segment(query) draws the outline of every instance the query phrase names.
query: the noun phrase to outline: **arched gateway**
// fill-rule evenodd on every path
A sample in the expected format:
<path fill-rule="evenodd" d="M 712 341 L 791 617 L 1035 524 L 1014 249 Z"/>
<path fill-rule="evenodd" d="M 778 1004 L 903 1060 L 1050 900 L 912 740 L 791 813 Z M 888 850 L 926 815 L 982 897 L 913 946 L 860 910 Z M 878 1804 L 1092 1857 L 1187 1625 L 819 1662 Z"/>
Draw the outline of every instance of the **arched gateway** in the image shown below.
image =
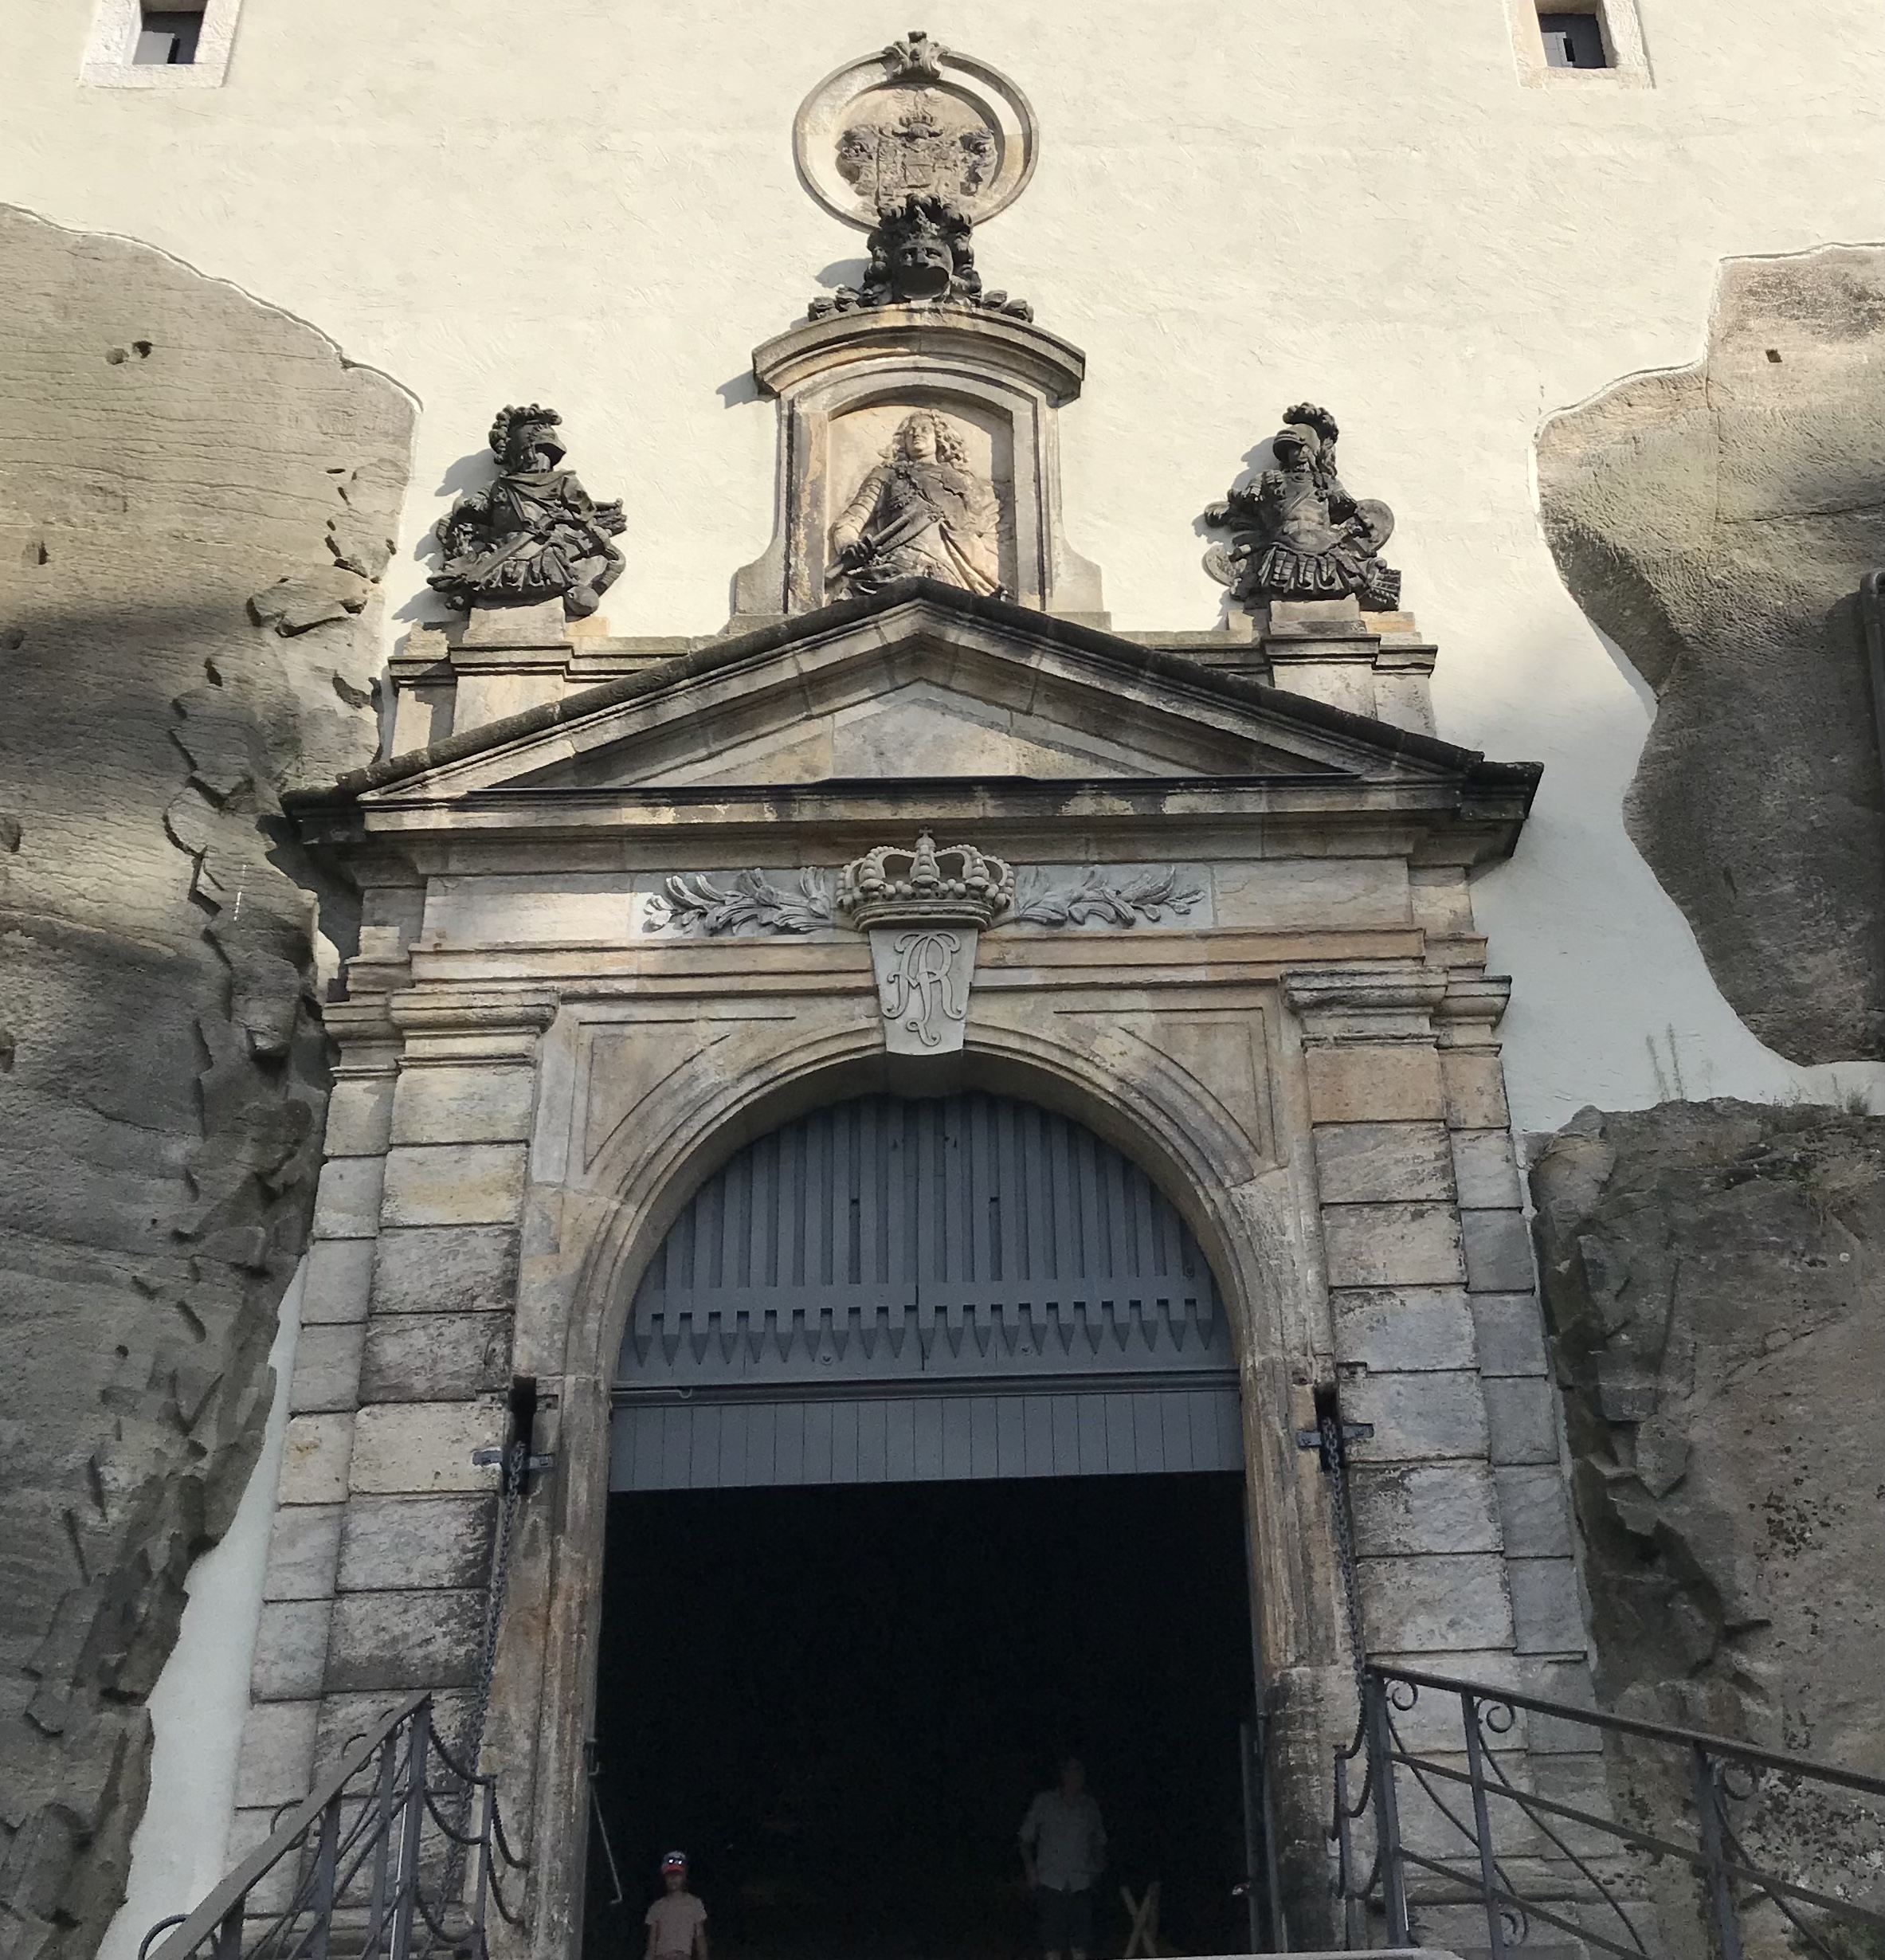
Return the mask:
<path fill-rule="evenodd" d="M 870 1096 L 809 1113 L 747 1146 L 697 1191 L 665 1237 L 637 1287 L 614 1381 L 611 1484 L 623 1491 L 1235 1471 L 1242 1466 L 1236 1352 L 1215 1280 L 1189 1229 L 1140 1167 L 1075 1120 L 1014 1099 L 982 1095 L 923 1100 Z"/>
<path fill-rule="evenodd" d="M 1133 1861 L 1118 1874 L 1223 1909 L 1249 1853 L 1235 1778 L 1192 1779 L 1209 1794 L 1181 1846 L 1145 1834 L 1134 1807 L 1176 1813 L 1158 1751 L 1179 1738 L 1190 1758 L 1234 1756 L 1240 1717 L 1267 1709 L 1280 1898 L 1297 1947 L 1327 1932 L 1319 1831 L 1349 1723 L 1336 1547 L 1325 1483 L 1298 1442 L 1338 1389 L 1356 1448 L 1352 1511 L 1368 1632 L 1381 1651 L 1558 1664 L 1535 1607 L 1565 1596 L 1570 1567 L 1530 1505 L 1542 1445 L 1526 1426 L 1541 1361 L 1493 1030 L 1505 985 L 1485 974 L 1467 873 L 1511 845 L 1534 778 L 1430 738 L 1222 672 L 1209 636 L 1193 653 L 1155 651 L 1040 610 L 922 582 L 807 612 L 651 664 L 634 645 L 586 643 L 617 678 L 489 725 L 476 693 L 543 650 L 468 644 L 459 733 L 394 757 L 299 814 L 309 844 L 344 864 L 362 893 L 361 948 L 326 1013 L 339 1048 L 257 1696 L 238 1790 L 244 1829 L 306 1788 L 330 1739 L 354 1732 L 386 1695 L 429 1688 L 451 1734 L 481 1746 L 531 1860 L 526 1915 L 532 1960 L 574 1960 L 608 1817 L 632 1860 L 677 1827 L 696 1846 L 811 1844 L 813 1819 L 848 1815 L 860 1841 L 905 1813 L 885 1766 L 951 1793 L 926 1849 L 906 1834 L 877 1863 L 916 1884 L 948 1867 L 935 1842 L 979 1844 L 950 1899 L 1011 1880 L 1016 1795 L 1084 1741 Z M 527 1421 L 546 1459 L 496 1561 L 491 1454 Z M 800 1896 L 756 1945 L 783 1949 L 817 1912 L 790 1887 L 813 1870 L 731 1864 L 728 1899 Z M 782 1751 L 841 1766 L 823 1793 L 774 1776 Z M 1201 1906 L 1186 1943 L 1243 1943 Z M 712 1810 L 714 1793 L 750 1788 L 759 1809 Z"/>
<path fill-rule="evenodd" d="M 837 1929 L 805 1884 L 856 1844 L 910 1881 L 882 1923 L 911 1933 L 913 1895 L 945 1872 L 991 1912 L 927 1950 L 999 1950 L 1017 1805 L 1055 1749 L 1084 1741 L 1119 1830 L 1121 1880 L 1164 1880 L 1185 1944 L 1323 1943 L 1330 1930 L 1320 1840 L 1352 1682 L 1339 1573 L 1353 1566 L 1366 1639 L 1380 1652 L 1552 1679 L 1582 1648 L 1495 1030 L 1507 997 L 1472 918 L 1472 871 L 1511 852 L 1539 774 L 1436 739 L 1427 682 L 1435 652 L 1397 602 L 1385 504 L 1333 526 L 1334 419 L 1301 403 L 1280 433 L 1275 510 L 1247 485 L 1209 514 L 1229 610 L 1216 626 L 1123 637 L 1063 527 L 1058 418 L 1086 382 L 1080 351 L 970 279 L 965 225 L 939 300 L 940 242 L 915 201 L 872 244 L 887 270 L 754 351 L 754 382 L 778 404 L 775 534 L 711 640 L 616 637 L 594 609 L 618 566 L 620 508 L 569 474 L 551 410 L 507 409 L 495 480 L 448 515 L 439 588 L 469 610 L 450 627 L 417 626 L 393 662 L 390 752 L 294 810 L 303 844 L 360 897 L 359 945 L 324 1017 L 338 1047 L 288 1452 L 237 1805 L 245 1843 L 392 1694 L 429 1691 L 441 1724 L 497 1778 L 531 1865 L 515 1960 L 577 1960 L 602 1812 L 638 1860 L 671 1829 L 718 1848 L 727 1923 L 768 1889 L 798 1909 L 745 1931 L 759 1960 Z M 1234 1758 L 1238 1720 L 1264 1707 L 1283 1924 L 1227 1923 L 1230 1882 L 1251 1864 Z M 884 85 L 873 54 L 808 104 L 804 149 L 876 169 L 920 124 L 905 117 L 864 142 L 844 103 Z M 1357 1437 L 1346 1546 L 1311 1442 L 1337 1398 Z M 985 158 L 1029 155 L 1021 95 L 995 88 Z M 958 85 L 993 73 L 912 36 L 907 58 Z M 528 1493 L 500 1506 L 495 1468 L 537 1457 Z M 598 1960 L 637 1931 L 590 1919 Z M 779 1869 L 727 1844 L 801 1847 Z M 1185 1817 L 1180 1844 L 1133 1819 Z M 909 1830 L 908 1784 L 937 1799 Z"/>
<path fill-rule="evenodd" d="M 1020 1948 L 1029 1936 L 1014 1833 L 1029 1799 L 1070 1747 L 1083 1754 L 1104 1808 L 1112 1872 L 1138 1895 L 1158 1881 L 1166 1935 L 1189 1950 L 1236 1950 L 1249 1931 L 1237 1886 L 1264 1859 L 1244 1771 L 1253 1689 L 1236 1346 L 1213 1275 L 1190 1229 L 1140 1166 L 1076 1119 L 1010 1097 L 978 1093 L 922 1098 L 872 1095 L 815 1109 L 749 1143 L 699 1187 L 669 1228 L 637 1286 L 614 1379 L 606 1601 L 597 1660 L 598 1843 L 633 1872 L 683 1842 L 726 1946 L 777 1955 L 981 1954 Z M 609 1952 L 637 1937 L 641 1899 L 617 1907 L 607 1858 L 590 1868 L 589 1950 Z M 1116 1884 L 1098 1894 L 1103 1946 L 1127 1932 Z"/>

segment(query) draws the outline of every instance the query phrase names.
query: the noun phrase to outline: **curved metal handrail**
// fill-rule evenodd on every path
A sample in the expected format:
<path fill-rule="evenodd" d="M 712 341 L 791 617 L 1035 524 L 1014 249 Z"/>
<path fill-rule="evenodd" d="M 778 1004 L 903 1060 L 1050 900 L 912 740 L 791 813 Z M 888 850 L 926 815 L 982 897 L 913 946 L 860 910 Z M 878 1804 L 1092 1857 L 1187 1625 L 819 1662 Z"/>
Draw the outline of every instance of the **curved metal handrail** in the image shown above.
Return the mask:
<path fill-rule="evenodd" d="M 1737 1891 L 1776 1905 L 1805 1950 L 1832 1960 L 1833 1949 L 1795 1905 L 1876 1933 L 1885 1931 L 1885 1912 L 1800 1881 L 1812 1874 L 1762 1870 L 1729 1820 L 1755 1798 L 1767 1771 L 1785 1789 L 1811 1785 L 1869 1799 L 1885 1798 L 1885 1777 L 1777 1752 L 1708 1732 L 1611 1714 L 1495 1684 L 1418 1670 L 1368 1663 L 1360 1671 L 1362 1715 L 1354 1742 L 1335 1750 L 1335 1801 L 1329 1836 L 1338 1845 L 1334 1890 L 1351 1916 L 1378 1891 L 1392 1937 L 1407 1932 L 1409 1872 L 1424 1873 L 1485 1909 L 1488 1950 L 1495 1960 L 1525 1940 L 1526 1918 L 1578 1935 L 1595 1950 L 1637 1960 L 1649 1950 L 1631 1912 L 1642 1899 L 1608 1860 L 1670 1859 L 1695 1873 L 1703 1886 L 1702 1908 L 1726 1960 L 1739 1960 Z M 1645 1818 L 1632 1825 L 1527 1788 L 1508 1773 L 1493 1745 L 1511 1730 L 1519 1708 L 1574 1726 L 1599 1739 L 1611 1735 L 1677 1750 L 1687 1761 L 1695 1842 L 1685 1843 Z M 1562 1860 L 1545 1902 L 1523 1895 L 1497 1844 L 1494 1809 L 1507 1805 Z M 1404 1739 L 1393 1715 L 1414 1705 L 1424 1689 L 1457 1701 L 1463 1725 L 1464 1763 L 1443 1744 L 1416 1750 Z M 1459 1856 L 1417 1850 L 1401 1840 L 1393 1783 L 1405 1770 L 1436 1814 L 1451 1825 L 1468 1849 Z M 1360 1817 L 1372 1794 L 1377 1828 L 1374 1869 L 1357 1885 L 1347 1825 Z M 1552 1820 L 1609 1841 L 1609 1853 L 1577 1848 Z M 1582 1922 L 1593 1909 L 1613 1915 L 1627 1946 Z M 1358 1801 L 1348 1793 L 1349 1768 L 1360 1758 L 1372 1785 Z M 1470 1818 L 1444 1801 L 1441 1784 L 1471 1792 Z M 1349 1917 L 1343 1929 L 1351 1946 L 1367 1943 L 1367 1927 Z M 1860 1812 L 1885 1849 L 1885 1825 L 1867 1805 Z"/>

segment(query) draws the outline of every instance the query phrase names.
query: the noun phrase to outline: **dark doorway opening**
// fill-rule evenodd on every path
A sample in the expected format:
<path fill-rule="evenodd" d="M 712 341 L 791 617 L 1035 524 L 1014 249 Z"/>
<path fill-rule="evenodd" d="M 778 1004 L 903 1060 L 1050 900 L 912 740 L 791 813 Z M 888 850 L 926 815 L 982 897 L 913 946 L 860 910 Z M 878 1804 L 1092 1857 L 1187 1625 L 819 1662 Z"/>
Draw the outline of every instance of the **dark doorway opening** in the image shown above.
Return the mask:
<path fill-rule="evenodd" d="M 1020 1818 L 1062 1753 L 1080 1753 L 1107 1825 L 1111 1859 L 1097 1888 L 1096 1954 L 1119 1954 L 1128 1929 L 1119 1889 L 1160 1880 L 1164 1946 L 1193 1954 L 1244 1951 L 1249 1946 L 1244 1907 L 1232 1892 L 1246 1866 L 1239 1732 L 1253 1695 L 1241 1479 L 1232 1473 L 621 1495 L 612 1496 L 597 1711 L 598 1798 L 627 1896 L 615 1906 L 600 1836 L 592 1837 L 586 1915 L 589 1960 L 639 1960 L 659 1856 L 676 1847 L 689 1853 L 716 1960 L 1013 1960 L 1033 1950 L 1033 1917 L 1015 1848 Z"/>

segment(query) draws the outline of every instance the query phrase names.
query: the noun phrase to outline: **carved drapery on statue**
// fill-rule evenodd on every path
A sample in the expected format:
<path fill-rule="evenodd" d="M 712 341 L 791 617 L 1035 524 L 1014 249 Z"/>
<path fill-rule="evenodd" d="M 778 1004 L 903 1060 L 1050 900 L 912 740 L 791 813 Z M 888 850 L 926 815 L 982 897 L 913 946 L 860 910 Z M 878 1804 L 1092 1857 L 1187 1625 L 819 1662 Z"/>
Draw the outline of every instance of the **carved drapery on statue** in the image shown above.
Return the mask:
<path fill-rule="evenodd" d="M 1393 530 L 1393 513 L 1385 503 L 1351 497 L 1335 472 L 1337 424 L 1327 410 L 1310 403 L 1289 408 L 1272 445 L 1278 465 L 1205 510 L 1207 525 L 1232 532 L 1232 540 L 1207 552 L 1205 567 L 1241 603 L 1252 606 L 1277 600 L 1330 600 L 1355 598 L 1364 608 L 1392 611 L 1400 604 L 1401 574 L 1385 564 L 1378 555 Z"/>
<path fill-rule="evenodd" d="M 986 596 L 1002 594 L 999 558 L 1000 506 L 993 486 L 971 468 L 963 441 L 946 417 L 931 410 L 919 409 L 905 417 L 880 462 L 871 470 L 831 529 L 831 551 L 844 590 L 851 596 L 869 596 L 896 580 L 921 576 Z"/>
<path fill-rule="evenodd" d="M 597 503 L 573 472 L 558 467 L 566 452 L 555 433 L 562 420 L 557 412 L 534 405 L 501 409 L 492 425 L 488 441 L 500 470 L 490 488 L 462 498 L 435 528 L 445 563 L 427 582 L 457 610 L 479 606 L 534 605 L 561 598 L 567 617 L 584 617 L 595 612 L 602 594 L 621 573 L 625 559 L 610 540 L 626 527 L 620 501 Z"/>

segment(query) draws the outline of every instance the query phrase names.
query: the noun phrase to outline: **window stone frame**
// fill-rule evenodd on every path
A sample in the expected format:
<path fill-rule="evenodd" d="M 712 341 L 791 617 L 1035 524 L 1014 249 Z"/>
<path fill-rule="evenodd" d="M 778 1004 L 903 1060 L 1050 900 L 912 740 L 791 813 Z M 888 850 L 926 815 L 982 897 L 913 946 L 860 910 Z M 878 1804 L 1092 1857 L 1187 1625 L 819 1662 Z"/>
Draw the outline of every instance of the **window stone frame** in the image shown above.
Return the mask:
<path fill-rule="evenodd" d="M 81 85 L 91 87 L 164 89 L 221 87 L 225 79 L 242 0 L 205 0 L 195 61 L 186 64 L 136 64 L 132 58 L 142 19 L 141 0 L 97 0 L 78 76 Z"/>
<path fill-rule="evenodd" d="M 1541 12 L 1550 10 L 1537 0 L 1506 0 L 1514 52 L 1522 84 L 1529 88 L 1651 88 L 1654 84 L 1636 0 L 1581 0 L 1597 17 L 1609 65 L 1602 68 L 1554 68 L 1547 63 L 1540 25 Z"/>

